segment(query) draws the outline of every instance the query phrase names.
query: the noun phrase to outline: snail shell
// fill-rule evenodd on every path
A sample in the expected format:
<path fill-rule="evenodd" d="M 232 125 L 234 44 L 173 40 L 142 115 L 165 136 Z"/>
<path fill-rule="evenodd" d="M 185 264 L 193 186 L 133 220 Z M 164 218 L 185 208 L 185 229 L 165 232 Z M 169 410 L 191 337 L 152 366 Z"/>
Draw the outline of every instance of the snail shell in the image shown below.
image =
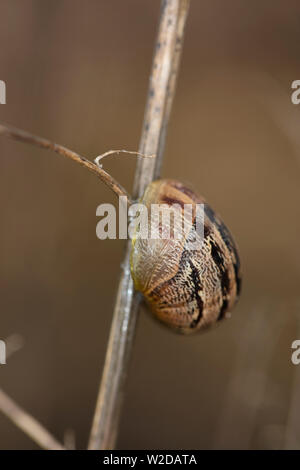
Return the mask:
<path fill-rule="evenodd" d="M 194 210 L 197 204 L 204 204 L 204 218 L 202 243 L 197 250 L 189 250 L 187 244 L 191 237 L 195 237 L 195 210 L 189 229 L 180 240 L 174 237 L 151 239 L 144 239 L 134 234 L 132 239 L 131 268 L 135 289 L 142 292 L 153 313 L 158 320 L 181 333 L 190 333 L 201 330 L 228 316 L 239 296 L 241 283 L 240 266 L 238 252 L 234 241 L 229 231 L 220 218 L 203 199 L 178 181 L 162 179 L 152 182 L 147 188 L 140 202 L 148 208 L 148 224 L 150 224 L 151 204 L 164 204 L 170 207 L 177 203 L 177 209 L 183 213 L 184 204 L 191 204 Z M 159 230 L 162 234 L 166 227 L 159 223 Z"/>

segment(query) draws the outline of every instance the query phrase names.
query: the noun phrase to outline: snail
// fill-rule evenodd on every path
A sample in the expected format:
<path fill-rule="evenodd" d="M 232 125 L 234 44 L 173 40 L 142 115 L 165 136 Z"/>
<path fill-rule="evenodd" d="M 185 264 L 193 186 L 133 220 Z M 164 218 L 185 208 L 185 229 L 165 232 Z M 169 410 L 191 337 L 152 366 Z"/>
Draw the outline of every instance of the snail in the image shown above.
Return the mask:
<path fill-rule="evenodd" d="M 198 195 L 178 181 L 165 179 L 160 179 L 149 184 L 140 202 L 149 209 L 151 204 L 165 204 L 169 207 L 176 204 L 177 210 L 182 212 L 185 204 L 192 204 L 193 209 L 198 204 L 204 204 L 203 243 L 195 250 L 188 249 L 188 243 L 195 234 L 195 210 L 190 229 L 180 240 L 174 237 L 153 239 L 138 237 L 136 232 L 132 237 L 131 260 L 131 272 L 134 284 L 136 290 L 141 292 L 155 317 L 164 324 L 180 333 L 187 334 L 203 330 L 221 320 L 228 317 L 240 294 L 241 281 L 240 264 L 237 248 L 232 236 L 224 223 L 202 197 Z M 160 222 L 159 231 L 164 230 Z"/>

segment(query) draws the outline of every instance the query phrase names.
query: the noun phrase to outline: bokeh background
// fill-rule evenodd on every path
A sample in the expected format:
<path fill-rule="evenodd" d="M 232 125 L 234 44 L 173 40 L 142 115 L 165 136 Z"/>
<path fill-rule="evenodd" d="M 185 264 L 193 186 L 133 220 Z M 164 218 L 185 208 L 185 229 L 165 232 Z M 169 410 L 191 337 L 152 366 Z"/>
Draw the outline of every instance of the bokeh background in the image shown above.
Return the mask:
<path fill-rule="evenodd" d="M 117 448 L 198 448 L 202 449 L 221 448 L 300 448 L 300 368 L 291 363 L 291 343 L 300 337 L 300 252 L 299 248 L 300 154 L 300 108 L 291 103 L 291 82 L 300 78 L 300 5 L 298 1 L 271 0 L 192 0 L 176 97 L 170 124 L 162 175 L 183 180 L 202 193 L 228 224 L 239 244 L 244 276 L 243 293 L 231 319 L 212 331 L 192 337 L 181 337 L 160 326 L 142 309 L 139 319 L 126 391 Z M 0 142 L 0 305 L 1 309 L 0 338 L 20 338 L 24 346 L 0 368 L 0 386 L 14 399 L 37 418 L 61 441 L 67 429 L 76 434 L 76 448 L 86 447 L 104 359 L 124 246 L 124 241 L 99 241 L 96 237 L 96 207 L 103 202 L 117 203 L 114 196 L 98 179 L 70 161 L 38 149 L 2 138 Z M 0 0 L 0 78 L 7 83 L 7 105 L 0 105 L 0 120 L 64 144 L 91 159 L 110 148 L 138 149 L 160 4 L 159 0 Z M 0 414 L 0 449 L 37 448 L 27 436 Z M 123 156 L 105 160 L 105 166 L 126 188 L 131 189 L 136 159 Z"/>

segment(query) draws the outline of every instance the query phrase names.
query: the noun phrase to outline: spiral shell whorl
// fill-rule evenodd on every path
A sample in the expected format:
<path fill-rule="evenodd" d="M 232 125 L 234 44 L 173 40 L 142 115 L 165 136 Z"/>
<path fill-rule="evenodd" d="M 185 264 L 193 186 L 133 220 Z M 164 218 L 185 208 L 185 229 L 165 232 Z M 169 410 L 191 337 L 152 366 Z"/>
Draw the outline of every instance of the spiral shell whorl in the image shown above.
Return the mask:
<path fill-rule="evenodd" d="M 195 231 L 191 230 L 184 239 L 177 240 L 173 238 L 165 239 L 149 239 L 133 238 L 131 257 L 131 270 L 135 288 L 142 292 L 154 315 L 162 322 L 179 332 L 188 334 L 205 328 L 226 317 L 233 307 L 239 295 L 241 281 L 239 257 L 233 238 L 225 225 L 219 217 L 202 198 L 176 180 L 158 180 L 150 184 L 140 202 L 147 206 L 150 225 L 150 210 L 151 204 L 166 204 L 170 206 L 177 204 L 181 211 L 185 204 L 205 204 L 204 217 L 204 239 L 199 250 L 193 250 L 187 249 L 187 245 Z"/>

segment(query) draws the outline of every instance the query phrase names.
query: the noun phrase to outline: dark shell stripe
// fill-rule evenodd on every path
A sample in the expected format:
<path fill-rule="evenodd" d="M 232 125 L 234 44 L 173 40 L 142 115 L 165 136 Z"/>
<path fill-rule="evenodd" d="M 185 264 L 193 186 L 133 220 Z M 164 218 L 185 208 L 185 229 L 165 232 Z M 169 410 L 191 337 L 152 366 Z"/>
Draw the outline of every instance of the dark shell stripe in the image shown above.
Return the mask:
<path fill-rule="evenodd" d="M 209 219 L 213 225 L 217 227 L 228 249 L 232 255 L 232 261 L 234 266 L 236 286 L 237 296 L 239 296 L 241 287 L 240 261 L 237 248 L 232 236 L 228 229 L 224 223 L 212 208 L 206 203 L 205 204 L 205 214 Z M 172 186 L 191 198 L 195 203 L 202 203 L 206 201 L 201 197 L 200 197 L 190 189 L 186 187 L 180 182 L 175 181 L 170 183 Z M 205 230 L 209 231 L 209 227 L 205 224 Z M 206 236 L 209 234 L 204 231 L 204 235 Z"/>
<path fill-rule="evenodd" d="M 211 223 L 215 225 L 218 229 L 227 247 L 231 254 L 235 275 L 237 295 L 238 296 L 240 295 L 241 285 L 240 261 L 236 245 L 234 241 L 232 236 L 224 223 L 207 203 L 205 206 L 205 215 L 210 219 Z"/>
<path fill-rule="evenodd" d="M 188 314 L 183 308 L 181 311 L 187 319 L 189 323 L 189 328 L 196 328 L 203 316 L 203 310 L 205 306 L 200 294 L 203 289 L 201 281 L 201 273 L 195 265 L 193 261 L 195 257 L 195 252 L 190 251 L 186 248 L 189 238 L 188 236 L 179 264 L 178 271 L 174 277 L 165 281 L 148 294 L 150 303 L 158 304 L 161 310 L 165 312 L 175 310 L 184 305 L 189 312 Z M 228 275 L 224 265 L 222 254 L 220 248 L 215 248 L 215 261 L 221 276 L 224 275 L 222 290 L 223 297 L 227 292 L 228 286 Z M 227 300 L 223 299 L 222 305 L 219 308 L 219 318 L 222 317 Z M 210 229 L 205 231 L 207 237 L 212 232 Z M 192 227 L 195 229 L 195 220 Z M 211 244 L 211 240 L 206 242 Z"/>
<path fill-rule="evenodd" d="M 179 265 L 178 271 L 174 277 L 165 281 L 159 286 L 149 293 L 148 297 L 150 302 L 158 303 L 161 309 L 167 312 L 170 311 L 180 309 L 180 307 L 193 306 L 192 311 L 187 314 L 185 310 L 181 308 L 181 312 L 185 314 L 183 315 L 188 317 L 191 329 L 198 324 L 202 317 L 203 309 L 203 302 L 199 293 L 202 289 L 199 273 L 191 258 L 191 252 L 187 250 L 184 250 Z"/>

